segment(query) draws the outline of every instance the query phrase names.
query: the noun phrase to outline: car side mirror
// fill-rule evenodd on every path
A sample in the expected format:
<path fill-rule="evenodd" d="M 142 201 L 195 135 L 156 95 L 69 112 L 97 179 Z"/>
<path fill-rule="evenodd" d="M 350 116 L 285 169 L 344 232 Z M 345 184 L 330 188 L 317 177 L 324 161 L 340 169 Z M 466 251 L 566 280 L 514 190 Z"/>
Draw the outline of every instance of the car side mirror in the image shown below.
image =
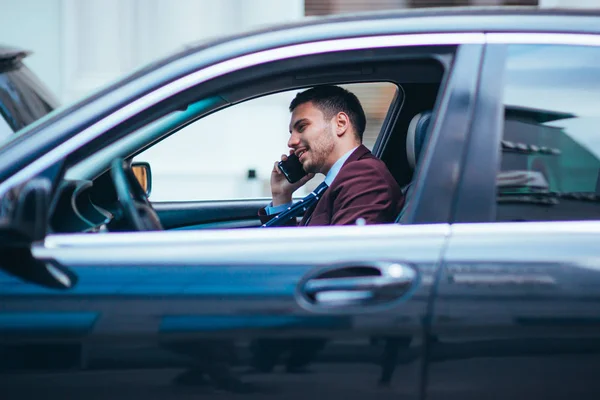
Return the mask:
<path fill-rule="evenodd" d="M 8 203 L 12 203 L 0 220 L 0 268 L 26 281 L 38 284 L 47 287 L 61 289 L 67 289 L 72 287 L 77 283 L 77 278 L 72 272 L 51 260 L 39 260 L 34 257 L 31 251 L 32 243 L 44 240 L 47 231 L 51 193 L 51 183 L 46 179 L 37 178 L 31 180 L 21 187 L 13 200 L 6 199 Z"/>
<path fill-rule="evenodd" d="M 134 162 L 131 167 L 134 174 L 147 196 L 150 196 L 152 185 L 152 177 L 150 165 L 148 162 Z"/>
<path fill-rule="evenodd" d="M 23 245 L 27 245 L 45 239 L 48 222 L 48 210 L 50 201 L 51 185 L 47 179 L 38 178 L 30 180 L 17 191 L 11 208 L 4 217 L 2 224 L 3 232 L 10 232 L 9 237 L 5 238 L 10 246 Z"/>

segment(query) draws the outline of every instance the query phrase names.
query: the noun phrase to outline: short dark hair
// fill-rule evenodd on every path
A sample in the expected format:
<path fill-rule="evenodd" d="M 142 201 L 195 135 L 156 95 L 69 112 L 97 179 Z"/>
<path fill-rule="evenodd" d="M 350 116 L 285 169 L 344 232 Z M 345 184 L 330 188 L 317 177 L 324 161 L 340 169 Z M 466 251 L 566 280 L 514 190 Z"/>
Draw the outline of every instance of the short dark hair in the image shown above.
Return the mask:
<path fill-rule="evenodd" d="M 297 94 L 290 104 L 289 109 L 292 113 L 299 105 L 311 102 L 322 111 L 327 119 L 331 119 L 339 112 L 343 112 L 347 114 L 359 140 L 362 142 L 364 132 L 366 125 L 366 116 L 359 100 L 354 94 L 347 90 L 338 86 L 328 85 L 314 87 Z"/>

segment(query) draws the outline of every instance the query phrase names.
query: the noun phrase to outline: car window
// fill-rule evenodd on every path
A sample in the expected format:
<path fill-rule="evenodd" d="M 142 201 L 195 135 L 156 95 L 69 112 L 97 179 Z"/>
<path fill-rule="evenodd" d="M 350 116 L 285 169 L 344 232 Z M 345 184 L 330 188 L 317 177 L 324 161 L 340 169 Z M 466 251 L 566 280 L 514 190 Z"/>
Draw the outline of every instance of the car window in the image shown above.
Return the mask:
<path fill-rule="evenodd" d="M 270 197 L 269 179 L 273 164 L 287 149 L 289 117 L 288 106 L 298 91 L 288 91 L 247 101 L 213 113 L 184 128 L 136 156 L 134 161 L 150 162 L 152 177 L 151 201 L 162 201 L 227 200 L 247 198 Z M 367 126 L 364 135 L 364 144 L 371 149 L 374 144 L 398 88 L 392 83 L 363 83 L 342 85 L 357 95 L 367 115 Z M 313 187 L 310 182 L 295 194 L 301 196 L 309 192 Z M 321 180 L 317 177 L 314 182 Z"/>
<path fill-rule="evenodd" d="M 531 45 L 515 45 L 510 47 L 506 68 L 504 95 L 505 118 L 500 173 L 498 177 L 498 196 L 497 219 L 503 221 L 583 220 L 600 219 L 600 48 L 583 46 Z"/>

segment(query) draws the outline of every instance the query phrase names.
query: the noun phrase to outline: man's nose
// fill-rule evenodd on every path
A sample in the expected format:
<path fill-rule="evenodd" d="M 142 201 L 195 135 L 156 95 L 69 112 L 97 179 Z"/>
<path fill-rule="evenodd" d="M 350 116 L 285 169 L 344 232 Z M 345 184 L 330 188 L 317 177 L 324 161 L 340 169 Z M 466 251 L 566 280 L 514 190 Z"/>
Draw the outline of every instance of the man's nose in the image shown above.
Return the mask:
<path fill-rule="evenodd" d="M 294 133 L 293 132 L 290 136 L 290 137 L 287 144 L 289 148 L 294 148 L 298 146 L 300 141 L 299 140 L 299 136 Z"/>

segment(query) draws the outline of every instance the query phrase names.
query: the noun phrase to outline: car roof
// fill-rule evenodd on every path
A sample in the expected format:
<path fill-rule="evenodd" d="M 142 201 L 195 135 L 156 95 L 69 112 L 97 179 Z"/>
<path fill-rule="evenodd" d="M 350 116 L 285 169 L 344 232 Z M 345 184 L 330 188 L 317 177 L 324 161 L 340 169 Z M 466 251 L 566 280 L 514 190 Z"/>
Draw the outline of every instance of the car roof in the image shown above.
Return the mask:
<path fill-rule="evenodd" d="M 469 7 L 443 7 L 421 8 L 352 13 L 323 16 L 311 16 L 294 22 L 282 24 L 222 37 L 211 41 L 203 41 L 196 45 L 192 44 L 186 47 L 189 51 L 197 50 L 229 41 L 246 37 L 290 30 L 316 29 L 351 23 L 377 22 L 381 23 L 387 20 L 397 20 L 401 23 L 413 20 L 419 20 L 423 22 L 423 28 L 430 31 L 436 28 L 436 22 L 442 23 L 438 30 L 447 32 L 484 31 L 507 31 L 524 30 L 529 31 L 578 32 L 587 30 L 581 26 L 582 17 L 594 21 L 596 33 L 600 33 L 600 27 L 597 19 L 600 15 L 600 9 L 539 8 L 535 6 L 471 6 Z M 363 32 L 357 31 L 353 34 L 360 34 Z"/>
<path fill-rule="evenodd" d="M 414 9 L 405 9 L 325 16 L 307 17 L 295 22 L 272 26 L 192 44 L 160 59 L 154 60 L 150 63 L 124 76 L 118 81 L 87 97 L 88 102 L 100 97 L 119 87 L 141 78 L 150 76 L 154 72 L 165 70 L 165 79 L 174 79 L 178 73 L 189 67 L 196 68 L 201 65 L 197 63 L 199 55 L 205 65 L 222 60 L 277 47 L 323 40 L 392 34 L 478 32 L 552 32 L 600 34 L 600 9 L 542 9 L 532 6 L 485 6 L 481 7 L 441 7 Z M 185 59 L 191 60 L 186 64 L 177 62 Z M 164 67 L 176 72 L 171 75 Z"/>
<path fill-rule="evenodd" d="M 231 56 L 240 55 L 239 48 L 245 49 L 248 53 L 276 47 L 314 41 L 389 34 L 477 32 L 540 32 L 600 34 L 600 9 L 539 8 L 534 6 L 482 6 L 478 7 L 441 7 L 414 9 L 406 9 L 308 17 L 295 22 L 282 24 L 188 44 L 185 48 L 151 64 L 139 71 L 140 75 L 176 59 L 212 48 L 227 47 L 238 47 L 238 51 L 232 51 Z"/>

